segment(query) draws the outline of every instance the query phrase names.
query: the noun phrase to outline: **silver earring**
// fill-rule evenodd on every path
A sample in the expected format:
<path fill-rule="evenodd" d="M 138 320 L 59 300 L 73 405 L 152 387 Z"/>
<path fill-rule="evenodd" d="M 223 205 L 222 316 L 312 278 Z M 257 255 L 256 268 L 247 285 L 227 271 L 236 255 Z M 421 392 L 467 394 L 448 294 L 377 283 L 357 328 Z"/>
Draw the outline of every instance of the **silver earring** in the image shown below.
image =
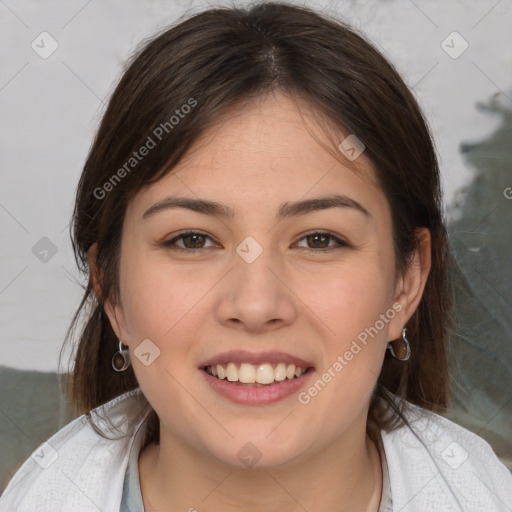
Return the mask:
<path fill-rule="evenodd" d="M 128 349 L 123 348 L 122 340 L 119 341 L 118 351 L 115 352 L 112 358 L 112 368 L 117 372 L 121 372 L 126 370 L 130 365 L 130 358 Z"/>
<path fill-rule="evenodd" d="M 402 330 L 401 340 L 403 341 L 403 344 L 398 351 L 398 356 L 393 347 L 393 343 L 400 340 L 394 340 L 394 342 L 388 342 L 388 348 L 393 356 L 397 359 L 401 361 L 406 361 L 410 358 L 411 352 L 410 344 L 406 336 L 407 330 L 406 326 Z M 404 346 L 405 348 L 405 355 L 404 352 Z"/>

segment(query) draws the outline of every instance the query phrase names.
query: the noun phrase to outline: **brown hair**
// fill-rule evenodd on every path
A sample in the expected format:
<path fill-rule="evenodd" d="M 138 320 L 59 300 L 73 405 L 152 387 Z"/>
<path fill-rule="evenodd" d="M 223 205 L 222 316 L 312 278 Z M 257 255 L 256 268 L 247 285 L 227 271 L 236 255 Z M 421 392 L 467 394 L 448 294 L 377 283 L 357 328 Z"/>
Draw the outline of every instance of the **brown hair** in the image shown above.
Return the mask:
<path fill-rule="evenodd" d="M 103 306 L 107 298 L 115 302 L 119 297 L 119 255 L 123 221 L 128 202 L 144 185 L 156 181 L 172 169 L 204 130 L 216 123 L 228 108 L 278 90 L 303 99 L 328 123 L 356 135 L 366 145 L 365 154 L 372 163 L 391 208 L 396 266 L 403 273 L 418 242 L 414 228 L 427 227 L 431 232 L 432 254 L 431 270 L 420 304 L 407 325 L 412 354 L 407 362 L 398 361 L 387 353 L 370 406 L 367 425 L 391 429 L 405 420 L 392 395 L 396 395 L 427 409 L 440 410 L 448 405 L 448 371 L 446 347 L 452 301 L 447 278 L 449 253 L 443 216 L 438 163 L 432 138 L 419 106 L 396 70 L 372 44 L 348 25 L 332 17 L 319 14 L 307 8 L 272 2 L 247 7 L 217 8 L 195 14 L 150 40 L 135 54 L 112 95 L 79 180 L 72 223 L 72 242 L 79 269 L 88 276 L 87 252 L 97 243 L 97 264 L 102 277 L 102 292 L 97 298 L 90 275 L 82 300 L 68 332 L 67 341 L 76 329 L 80 315 L 85 315 L 76 352 L 70 392 L 78 413 L 86 412 L 139 385 L 131 367 L 123 373 L 113 372 L 110 361 L 118 343 Z M 167 123 L 166 134 L 142 160 L 125 165 L 162 123 Z M 146 443 L 159 438 L 158 418 L 153 410 L 148 422 Z M 182 105 L 195 105 L 171 128 L 169 120 Z"/>

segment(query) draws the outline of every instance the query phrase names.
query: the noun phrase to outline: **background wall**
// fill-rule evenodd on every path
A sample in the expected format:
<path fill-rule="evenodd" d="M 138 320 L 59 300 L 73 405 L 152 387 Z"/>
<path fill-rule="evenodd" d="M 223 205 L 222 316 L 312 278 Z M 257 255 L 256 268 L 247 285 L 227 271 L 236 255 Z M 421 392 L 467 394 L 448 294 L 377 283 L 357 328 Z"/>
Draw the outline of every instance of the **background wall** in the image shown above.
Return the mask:
<path fill-rule="evenodd" d="M 1 480 L 40 443 L 67 420 L 54 376 L 38 372 L 57 372 L 57 358 L 67 328 L 81 296 L 80 280 L 75 268 L 68 231 L 76 184 L 94 133 L 109 96 L 127 58 L 139 42 L 187 13 L 197 12 L 211 2 L 173 1 L 56 1 L 0 0 L 0 367 L 0 452 L 10 453 L 10 461 L 2 457 Z M 512 466 L 512 272 L 510 266 L 512 243 L 512 0 L 434 1 L 407 0 L 351 1 L 304 3 L 345 19 L 365 32 L 397 67 L 417 97 L 431 125 L 440 156 L 452 247 L 459 263 L 456 271 L 458 324 L 453 336 L 454 396 L 453 418 L 488 439 L 500 456 Z M 27 421 L 35 415 L 45 421 Z"/>

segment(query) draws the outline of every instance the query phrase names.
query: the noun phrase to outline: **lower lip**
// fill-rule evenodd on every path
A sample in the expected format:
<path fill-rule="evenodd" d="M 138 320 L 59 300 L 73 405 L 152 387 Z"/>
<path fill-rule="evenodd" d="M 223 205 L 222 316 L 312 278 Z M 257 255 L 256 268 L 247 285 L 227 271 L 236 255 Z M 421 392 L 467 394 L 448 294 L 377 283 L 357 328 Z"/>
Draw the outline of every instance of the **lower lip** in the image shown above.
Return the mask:
<path fill-rule="evenodd" d="M 230 382 L 225 379 L 222 380 L 212 376 L 200 368 L 200 371 L 212 389 L 220 395 L 238 404 L 253 405 L 262 405 L 276 402 L 288 397 L 299 391 L 309 380 L 314 372 L 314 370 L 310 369 L 298 378 L 289 379 L 267 386 L 262 387 L 250 386 L 241 386 Z"/>

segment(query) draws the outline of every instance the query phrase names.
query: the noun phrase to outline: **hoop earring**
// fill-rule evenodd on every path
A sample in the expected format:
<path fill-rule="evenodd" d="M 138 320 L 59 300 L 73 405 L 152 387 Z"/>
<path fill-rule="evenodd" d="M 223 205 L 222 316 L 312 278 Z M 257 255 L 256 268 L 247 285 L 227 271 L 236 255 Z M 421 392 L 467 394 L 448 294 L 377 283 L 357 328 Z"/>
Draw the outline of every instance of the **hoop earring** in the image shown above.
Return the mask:
<path fill-rule="evenodd" d="M 406 326 L 402 330 L 401 340 L 404 342 L 396 352 L 392 344 L 400 340 L 396 340 L 388 342 L 388 348 L 391 352 L 392 356 L 401 361 L 406 361 L 410 358 L 411 352 L 410 344 L 406 336 L 407 330 Z"/>
<path fill-rule="evenodd" d="M 112 368 L 117 372 L 122 372 L 126 370 L 130 365 L 130 358 L 128 349 L 123 348 L 122 340 L 119 340 L 118 352 L 117 350 L 112 357 Z"/>

